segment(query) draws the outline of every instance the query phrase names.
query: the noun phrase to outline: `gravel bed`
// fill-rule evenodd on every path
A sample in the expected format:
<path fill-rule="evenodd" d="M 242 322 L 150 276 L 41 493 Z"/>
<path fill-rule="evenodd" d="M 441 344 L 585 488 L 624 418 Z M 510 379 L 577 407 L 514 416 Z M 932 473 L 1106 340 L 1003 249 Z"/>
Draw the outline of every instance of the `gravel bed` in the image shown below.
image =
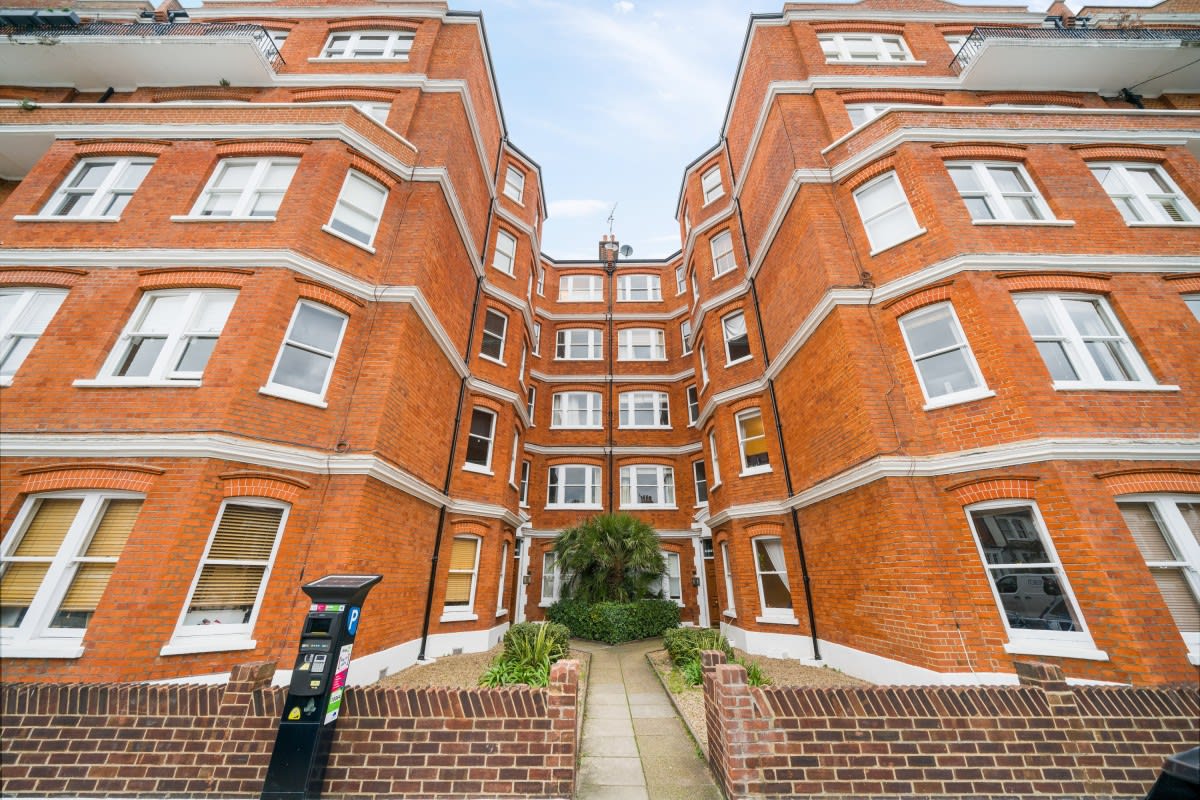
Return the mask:
<path fill-rule="evenodd" d="M 381 686 L 412 688 L 433 686 L 455 688 L 472 688 L 478 686 L 479 680 L 494 658 L 502 652 L 503 646 L 499 644 L 487 652 L 438 657 L 433 663 L 412 666 L 378 681 Z M 585 685 L 586 668 L 591 656 L 584 652 L 572 649 L 567 657 L 581 662 L 581 686 Z"/>
<path fill-rule="evenodd" d="M 807 666 L 795 660 L 750 656 L 735 648 L 735 655 L 749 662 L 757 663 L 775 686 L 852 687 L 872 686 L 869 682 L 849 676 L 832 668 Z M 657 671 L 682 717 L 706 755 L 708 746 L 704 707 L 703 686 L 687 686 L 678 674 L 672 675 L 673 668 L 666 649 L 650 652 L 647 656 L 653 667 Z"/>

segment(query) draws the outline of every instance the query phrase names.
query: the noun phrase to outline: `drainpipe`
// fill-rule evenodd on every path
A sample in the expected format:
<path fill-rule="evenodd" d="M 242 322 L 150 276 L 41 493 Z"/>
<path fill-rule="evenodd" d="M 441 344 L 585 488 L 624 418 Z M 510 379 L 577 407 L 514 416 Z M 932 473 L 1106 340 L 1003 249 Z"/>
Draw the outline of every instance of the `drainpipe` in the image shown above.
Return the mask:
<path fill-rule="evenodd" d="M 484 261 L 495 214 L 496 200 L 494 195 L 489 207 L 480 257 L 481 271 L 477 278 L 468 331 L 468 336 L 463 355 L 463 361 L 467 374 L 460 379 L 457 405 L 442 491 L 448 498 L 453 477 L 457 444 L 460 438 L 464 404 L 470 371 L 470 357 L 479 307 L 482 296 Z M 439 510 L 424 611 L 418 661 L 425 661 L 434 592 L 447 510 L 447 505 L 442 505 Z M 508 138 L 503 137 L 498 146 L 493 187 L 498 179 L 502 150 Z"/>
<path fill-rule="evenodd" d="M 812 593 L 811 582 L 798 512 L 793 505 L 790 512 L 801 569 L 802 582 L 807 610 L 814 659 L 821 660 Z M 767 376 L 767 385 L 778 444 L 780 451 L 786 492 L 789 499 L 795 494 L 774 380 Z M 749 283 L 764 364 L 764 375 L 768 370 L 771 362 L 763 325 L 755 277 L 749 277 Z M 735 193 L 733 198 L 744 256 L 748 270 L 750 265 L 750 254 L 739 196 Z M 737 185 L 728 140 L 724 139 L 724 147 L 731 178 L 731 188 Z"/>
<path fill-rule="evenodd" d="M 616 513 L 616 507 L 614 501 L 614 460 L 613 451 L 614 443 L 613 424 L 614 352 L 616 345 L 613 335 L 613 305 L 615 262 L 615 251 L 606 250 L 603 244 L 600 251 L 605 264 L 606 282 L 606 338 L 607 372 L 606 425 L 606 460 L 608 513 Z"/>

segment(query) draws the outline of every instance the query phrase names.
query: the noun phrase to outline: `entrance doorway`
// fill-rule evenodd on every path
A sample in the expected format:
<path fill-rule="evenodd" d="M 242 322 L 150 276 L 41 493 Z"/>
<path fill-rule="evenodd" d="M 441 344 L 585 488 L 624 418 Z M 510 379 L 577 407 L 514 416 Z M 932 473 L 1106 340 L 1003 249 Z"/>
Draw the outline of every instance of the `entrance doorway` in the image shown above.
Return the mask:
<path fill-rule="evenodd" d="M 715 572 L 715 564 L 713 552 L 713 543 L 711 537 L 701 538 L 702 553 L 704 566 L 704 572 L 708 609 L 708 627 L 719 628 L 721 619 Z"/>

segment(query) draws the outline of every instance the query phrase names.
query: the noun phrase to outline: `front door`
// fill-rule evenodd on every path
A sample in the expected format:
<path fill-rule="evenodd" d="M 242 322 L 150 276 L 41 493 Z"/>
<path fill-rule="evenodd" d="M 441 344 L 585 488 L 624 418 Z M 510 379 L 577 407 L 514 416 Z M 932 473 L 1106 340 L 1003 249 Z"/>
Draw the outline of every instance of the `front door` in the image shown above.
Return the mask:
<path fill-rule="evenodd" d="M 708 618 L 710 627 L 719 628 L 721 620 L 720 608 L 715 573 L 715 563 L 713 555 L 712 538 L 703 538 L 702 542 L 704 569 L 708 603 Z"/>

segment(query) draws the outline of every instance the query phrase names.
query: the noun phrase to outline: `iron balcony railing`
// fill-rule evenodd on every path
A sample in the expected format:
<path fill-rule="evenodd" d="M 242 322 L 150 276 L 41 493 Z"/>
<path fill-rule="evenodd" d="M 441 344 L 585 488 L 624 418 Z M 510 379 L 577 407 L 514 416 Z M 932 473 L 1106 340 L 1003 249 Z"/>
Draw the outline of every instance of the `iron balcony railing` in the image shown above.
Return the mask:
<path fill-rule="evenodd" d="M 1120 29 L 1096 28 L 1031 28 L 1009 27 L 999 28 L 981 27 L 973 30 L 959 50 L 951 63 L 951 69 L 957 74 L 961 73 L 987 42 L 1003 42 L 1007 43 L 1045 41 L 1112 41 L 1163 41 L 1182 42 L 1200 46 L 1200 28 L 1142 28 Z"/>
<path fill-rule="evenodd" d="M 187 37 L 198 37 L 218 39 L 251 41 L 267 59 L 273 69 L 280 69 L 284 61 L 266 29 L 259 25 L 234 23 L 173 23 L 169 22 L 123 23 L 93 22 L 70 28 L 33 30 L 22 28 L 0 27 L 0 37 L 28 35 L 57 40 L 66 40 L 82 37 L 133 37 L 149 39 Z"/>

